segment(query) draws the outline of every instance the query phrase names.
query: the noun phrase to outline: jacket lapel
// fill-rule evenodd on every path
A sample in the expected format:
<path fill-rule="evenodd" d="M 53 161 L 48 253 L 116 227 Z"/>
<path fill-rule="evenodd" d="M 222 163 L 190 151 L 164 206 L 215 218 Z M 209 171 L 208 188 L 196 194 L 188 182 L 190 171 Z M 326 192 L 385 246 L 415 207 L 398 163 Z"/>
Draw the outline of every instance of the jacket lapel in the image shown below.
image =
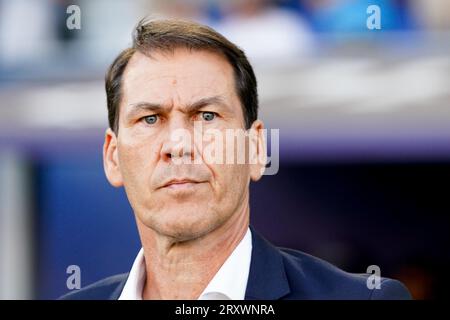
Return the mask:
<path fill-rule="evenodd" d="M 122 280 L 122 281 L 118 283 L 117 287 L 113 291 L 110 296 L 109 299 L 110 300 L 118 300 L 122 292 L 128 278 L 129 274 L 129 273 L 124 276 Z"/>
<path fill-rule="evenodd" d="M 286 274 L 282 257 L 280 251 L 261 236 L 250 226 L 252 234 L 252 252 L 250 269 L 245 298 L 247 300 L 273 300 L 278 299 L 286 295 L 290 292 L 290 289 Z"/>

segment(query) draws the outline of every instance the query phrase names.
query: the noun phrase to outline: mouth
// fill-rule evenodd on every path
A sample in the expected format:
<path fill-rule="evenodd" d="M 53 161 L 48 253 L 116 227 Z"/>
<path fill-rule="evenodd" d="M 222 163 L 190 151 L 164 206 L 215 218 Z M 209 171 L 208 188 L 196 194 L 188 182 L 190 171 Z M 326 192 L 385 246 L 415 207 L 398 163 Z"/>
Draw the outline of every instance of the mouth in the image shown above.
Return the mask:
<path fill-rule="evenodd" d="M 166 183 L 161 187 L 162 189 L 177 190 L 187 190 L 191 189 L 204 182 L 201 182 L 188 179 L 173 179 Z"/>

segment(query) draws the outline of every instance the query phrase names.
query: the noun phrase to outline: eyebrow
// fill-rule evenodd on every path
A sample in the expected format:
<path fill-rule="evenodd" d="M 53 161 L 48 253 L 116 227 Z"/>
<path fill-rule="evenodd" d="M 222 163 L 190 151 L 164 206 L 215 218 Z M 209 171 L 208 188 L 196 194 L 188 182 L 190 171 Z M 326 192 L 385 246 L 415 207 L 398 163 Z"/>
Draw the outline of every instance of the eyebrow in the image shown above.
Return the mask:
<path fill-rule="evenodd" d="M 211 97 L 203 98 L 196 101 L 186 106 L 184 109 L 186 113 L 193 113 L 206 106 L 211 105 L 217 105 L 222 107 L 226 109 L 226 111 L 231 112 L 231 108 L 224 100 L 222 96 L 213 96 Z M 132 118 L 138 114 L 143 111 L 164 112 L 171 109 L 171 106 L 165 106 L 159 103 L 145 102 L 139 102 L 128 105 L 132 108 L 127 114 L 127 118 Z"/>

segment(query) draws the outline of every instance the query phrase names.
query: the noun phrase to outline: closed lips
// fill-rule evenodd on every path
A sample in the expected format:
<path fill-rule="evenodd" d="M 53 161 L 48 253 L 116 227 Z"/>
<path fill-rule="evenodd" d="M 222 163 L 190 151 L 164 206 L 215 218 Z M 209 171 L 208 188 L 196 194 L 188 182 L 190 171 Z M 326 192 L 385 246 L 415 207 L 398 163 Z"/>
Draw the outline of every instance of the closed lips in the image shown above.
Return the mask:
<path fill-rule="evenodd" d="M 198 183 L 200 182 L 188 179 L 173 179 L 175 180 L 171 180 L 163 185 L 163 187 L 167 187 L 171 185 L 182 184 L 194 183 Z"/>

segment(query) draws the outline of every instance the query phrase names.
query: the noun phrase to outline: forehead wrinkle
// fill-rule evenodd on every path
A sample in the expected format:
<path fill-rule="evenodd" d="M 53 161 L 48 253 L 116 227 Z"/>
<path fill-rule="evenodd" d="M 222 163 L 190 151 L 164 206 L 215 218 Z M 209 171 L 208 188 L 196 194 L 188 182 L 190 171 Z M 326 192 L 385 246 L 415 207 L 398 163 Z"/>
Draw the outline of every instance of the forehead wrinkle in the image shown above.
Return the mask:
<path fill-rule="evenodd" d="M 170 113 L 176 104 L 180 112 L 188 114 L 195 112 L 206 106 L 215 105 L 222 107 L 224 112 L 231 113 L 233 112 L 232 108 L 227 102 L 222 95 L 214 95 L 198 99 L 190 103 L 179 103 L 175 104 L 173 99 L 163 102 L 142 101 L 140 102 L 128 104 L 128 117 L 133 117 L 134 115 L 146 110 L 158 112 Z"/>
<path fill-rule="evenodd" d="M 147 56 L 141 57 L 142 53 L 137 52 L 131 59 L 126 69 L 127 77 L 127 93 L 123 92 L 127 97 L 128 102 L 139 103 L 144 102 L 148 102 L 152 104 L 157 103 L 161 105 L 165 111 L 169 112 L 175 109 L 186 113 L 186 108 L 197 101 L 214 95 L 221 96 L 228 107 L 227 111 L 234 113 L 234 98 L 239 99 L 235 90 L 234 82 L 234 78 L 230 77 L 232 81 L 220 81 L 218 84 L 219 79 L 212 78 L 210 82 L 196 83 L 191 83 L 190 78 L 198 75 L 187 73 L 176 73 L 177 68 L 171 68 L 164 74 L 149 72 L 145 72 L 146 59 L 152 60 L 156 62 L 160 59 L 150 58 Z M 227 74 L 231 66 L 220 66 L 220 70 Z M 167 78 L 167 81 L 160 83 L 156 83 L 155 89 L 152 82 Z M 144 92 L 137 91 L 142 84 L 143 81 Z M 129 99 L 137 93 L 136 99 Z M 176 79 L 176 85 L 172 82 Z M 161 88 L 164 90 L 158 90 L 158 86 Z M 152 96 L 157 99 L 152 100 Z M 136 82 L 138 87 L 136 89 Z"/>

